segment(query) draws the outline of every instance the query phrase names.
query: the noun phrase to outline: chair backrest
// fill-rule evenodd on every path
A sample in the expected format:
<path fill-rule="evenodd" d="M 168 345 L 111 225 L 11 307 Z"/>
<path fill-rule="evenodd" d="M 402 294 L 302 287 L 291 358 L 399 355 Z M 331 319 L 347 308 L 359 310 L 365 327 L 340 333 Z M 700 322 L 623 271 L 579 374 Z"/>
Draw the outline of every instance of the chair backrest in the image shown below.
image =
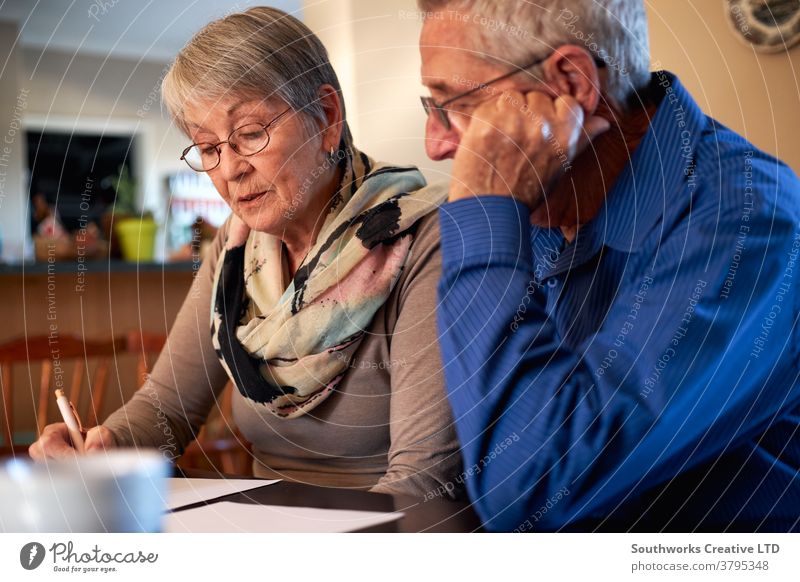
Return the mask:
<path fill-rule="evenodd" d="M 63 389 L 82 416 L 82 421 L 86 428 L 98 424 L 107 388 L 111 364 L 116 355 L 125 351 L 125 339 L 97 340 L 86 340 L 80 337 L 64 335 L 23 337 L 0 345 L 0 387 L 2 391 L 3 413 L 0 419 L 3 446 L 14 451 L 13 447 L 25 444 L 17 436 L 18 425 L 14 412 L 14 400 L 24 394 L 29 395 L 33 408 L 26 416 L 35 418 L 35 435 L 39 435 L 46 424 L 60 420 L 55 403 L 54 391 L 59 388 Z M 23 366 L 27 380 L 23 386 L 14 386 L 14 367 Z M 38 387 L 34 384 L 38 366 Z M 85 383 L 89 390 L 83 390 Z"/>
<path fill-rule="evenodd" d="M 133 330 L 126 335 L 127 351 L 137 357 L 137 387 L 141 387 L 146 380 L 146 376 L 166 343 L 167 335 L 153 332 L 144 332 L 137 330 Z"/>

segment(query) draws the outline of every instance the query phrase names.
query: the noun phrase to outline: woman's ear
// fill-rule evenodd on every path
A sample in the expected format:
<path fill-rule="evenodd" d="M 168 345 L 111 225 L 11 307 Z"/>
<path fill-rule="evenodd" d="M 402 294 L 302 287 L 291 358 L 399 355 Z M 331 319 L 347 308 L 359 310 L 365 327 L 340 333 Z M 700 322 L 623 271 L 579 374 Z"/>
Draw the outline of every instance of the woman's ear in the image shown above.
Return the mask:
<path fill-rule="evenodd" d="M 321 86 L 318 92 L 318 96 L 319 102 L 322 106 L 325 116 L 325 123 L 320 126 L 320 133 L 322 140 L 322 147 L 324 152 L 330 152 L 331 148 L 338 149 L 341 140 L 343 121 L 343 108 L 339 93 L 329 83 Z"/>
<path fill-rule="evenodd" d="M 564 45 L 555 50 L 551 56 L 544 62 L 544 81 L 561 95 L 570 95 L 582 106 L 587 117 L 594 114 L 602 98 L 599 71 L 592 54 L 585 49 L 576 45 Z"/>

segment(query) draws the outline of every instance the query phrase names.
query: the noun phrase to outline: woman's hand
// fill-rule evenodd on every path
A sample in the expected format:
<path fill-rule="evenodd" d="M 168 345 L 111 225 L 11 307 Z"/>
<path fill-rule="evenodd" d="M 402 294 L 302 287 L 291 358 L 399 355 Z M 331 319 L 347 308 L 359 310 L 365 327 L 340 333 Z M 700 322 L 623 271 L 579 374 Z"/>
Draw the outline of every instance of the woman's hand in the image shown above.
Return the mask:
<path fill-rule="evenodd" d="M 75 450 L 72 446 L 66 423 L 55 423 L 46 426 L 42 432 L 40 438 L 29 447 L 28 453 L 35 461 L 43 461 L 47 459 L 58 459 L 70 457 L 75 455 Z M 116 446 L 113 435 L 109 429 L 104 426 L 100 425 L 90 429 L 85 436 L 85 451 L 89 453 L 102 451 Z"/>
<path fill-rule="evenodd" d="M 595 138 L 610 128 L 609 122 L 601 117 L 592 116 L 585 120 L 583 108 L 570 96 L 554 98 L 544 93 L 535 91 L 526 94 L 510 91 L 482 104 L 475 111 L 455 156 L 449 201 L 481 195 L 510 195 L 532 208 L 536 207 L 543 196 L 569 165 Z"/>

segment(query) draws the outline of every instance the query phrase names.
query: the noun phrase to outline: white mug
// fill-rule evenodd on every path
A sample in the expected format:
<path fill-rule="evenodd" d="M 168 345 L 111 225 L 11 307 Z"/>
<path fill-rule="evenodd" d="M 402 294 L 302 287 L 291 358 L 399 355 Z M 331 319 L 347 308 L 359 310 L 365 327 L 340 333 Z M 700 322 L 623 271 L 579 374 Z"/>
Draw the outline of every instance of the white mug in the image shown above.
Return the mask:
<path fill-rule="evenodd" d="M 123 449 L 76 457 L 69 459 L 36 463 L 27 459 L 13 459 L 0 464 L 0 532 L 37 532 L 48 533 L 85 532 L 159 532 L 166 505 L 166 478 L 170 473 L 169 465 L 162 454 L 151 450 Z"/>

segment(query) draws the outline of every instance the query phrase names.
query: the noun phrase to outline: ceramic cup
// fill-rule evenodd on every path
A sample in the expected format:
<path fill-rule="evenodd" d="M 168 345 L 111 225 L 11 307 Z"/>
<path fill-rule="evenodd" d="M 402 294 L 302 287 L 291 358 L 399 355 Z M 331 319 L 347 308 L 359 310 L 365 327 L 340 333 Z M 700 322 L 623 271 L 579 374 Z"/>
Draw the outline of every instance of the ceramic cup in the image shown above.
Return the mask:
<path fill-rule="evenodd" d="M 8 460 L 0 464 L 0 532 L 159 532 L 166 503 L 166 479 L 170 471 L 166 460 L 159 452 L 131 449 L 104 452 L 62 460 L 37 463 L 27 459 Z"/>

